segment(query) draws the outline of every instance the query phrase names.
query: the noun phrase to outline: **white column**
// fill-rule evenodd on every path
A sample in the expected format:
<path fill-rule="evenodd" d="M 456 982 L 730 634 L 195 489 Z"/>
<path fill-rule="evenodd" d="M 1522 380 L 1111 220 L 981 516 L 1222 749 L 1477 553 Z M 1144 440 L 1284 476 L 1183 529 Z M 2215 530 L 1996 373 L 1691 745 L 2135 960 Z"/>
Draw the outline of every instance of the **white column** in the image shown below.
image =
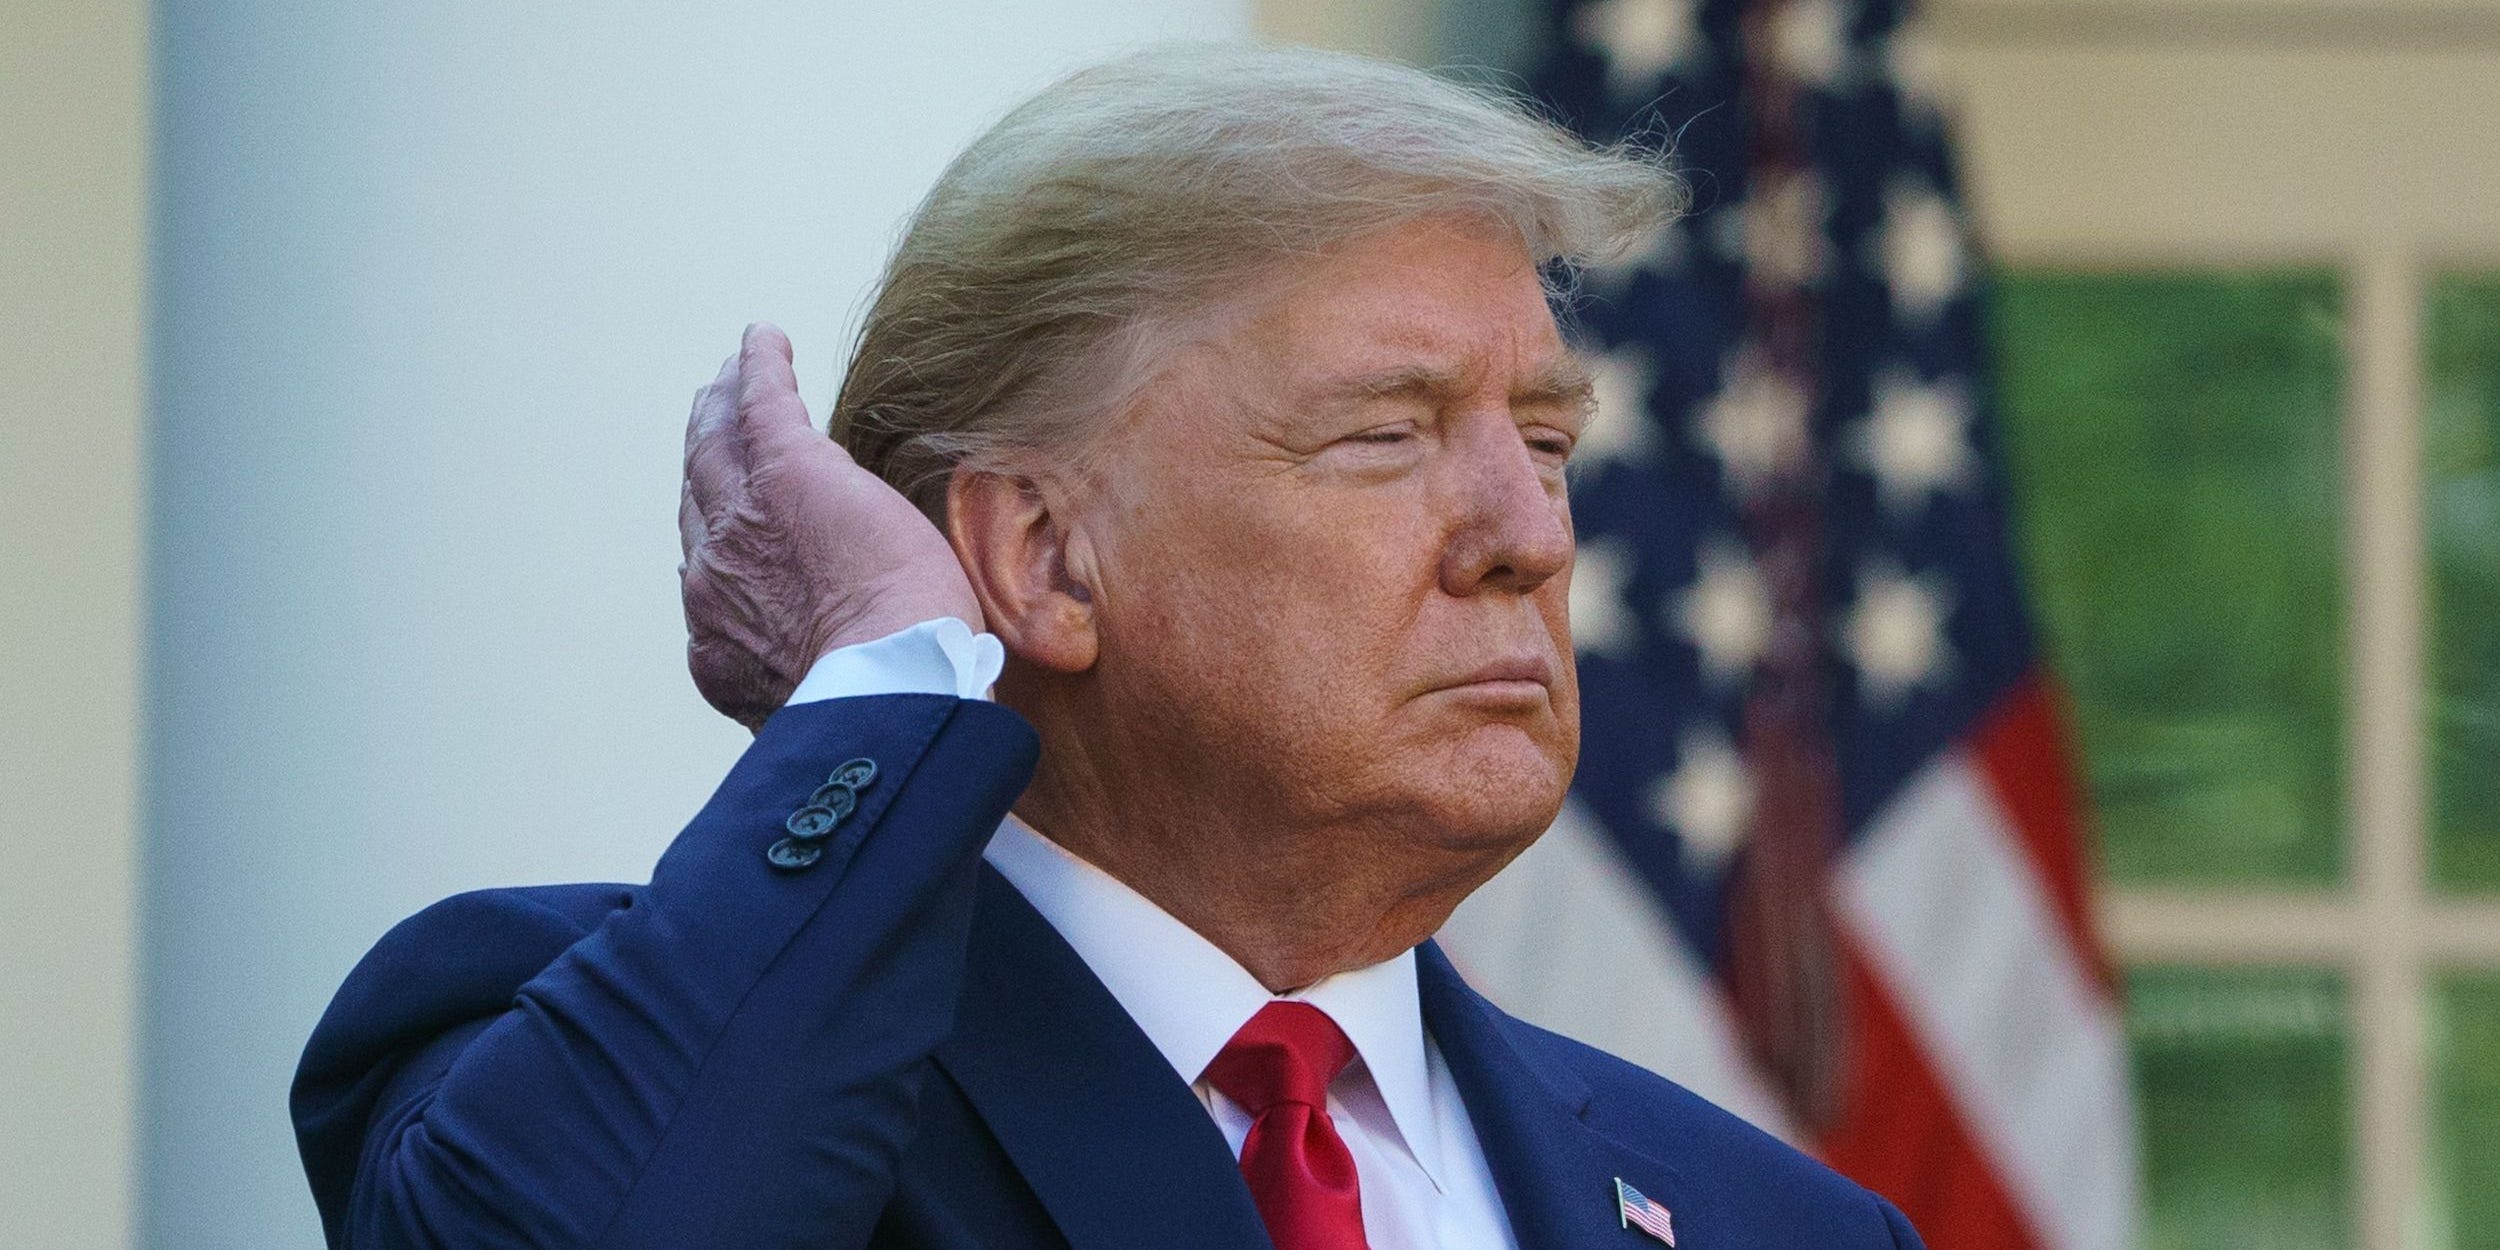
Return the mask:
<path fill-rule="evenodd" d="M 0 369 L 0 756 L 0 1244 L 102 1250 L 128 1245 L 133 1176 L 138 701 L 142 498 L 139 485 L 144 309 L 147 5 L 141 0 L 0 2 Z"/>
<path fill-rule="evenodd" d="M 751 318 L 779 320 L 799 343 L 802 384 L 819 412 L 831 395 L 850 323 L 900 219 L 955 150 L 1009 104 L 1072 66 L 1151 37 L 1237 35 L 1249 26 L 1244 0 L 921 0 L 917 4 L 511 5 L 478 0 L 310 6 L 259 0 L 160 3 L 148 717 L 141 1236 L 151 1247 L 266 1249 L 320 1244 L 284 1107 L 296 1053 L 340 977 L 384 927 L 434 898 L 465 888 L 527 881 L 637 879 L 737 752 L 745 734 L 708 713 L 683 675 L 673 522 L 683 410 Z"/>

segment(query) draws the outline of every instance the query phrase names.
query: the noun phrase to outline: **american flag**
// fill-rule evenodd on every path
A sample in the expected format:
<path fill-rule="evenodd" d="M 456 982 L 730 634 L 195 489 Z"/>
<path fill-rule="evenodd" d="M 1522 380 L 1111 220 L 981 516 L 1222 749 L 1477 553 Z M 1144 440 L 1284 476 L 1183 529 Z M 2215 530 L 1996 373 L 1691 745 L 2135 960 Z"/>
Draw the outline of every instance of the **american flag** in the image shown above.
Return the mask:
<path fill-rule="evenodd" d="M 1636 1227 L 1670 1247 L 1676 1246 L 1670 1211 L 1617 1177 L 1615 1182 L 1622 1225 L 1627 1228 Z"/>
<path fill-rule="evenodd" d="M 1901 0 L 1553 0 L 1553 56 L 1532 83 L 1561 116 L 1595 139 L 1671 140 L 1696 209 L 1615 268 L 1591 276 L 1577 311 L 1581 341 L 1600 359 L 1600 408 L 1571 487 L 1581 546 L 1571 599 L 1583 694 L 1584 753 L 1572 803 L 1554 834 L 1453 920 L 1448 944 L 1513 1009 L 1642 1061 L 1788 1136 L 1901 1205 L 1937 1249 L 2128 1247 L 2135 1232 L 2134 1142 L 2121 1024 L 2093 930 L 2053 685 L 2041 668 L 2011 553 L 1983 348 L 1981 283 L 1928 64 Z"/>

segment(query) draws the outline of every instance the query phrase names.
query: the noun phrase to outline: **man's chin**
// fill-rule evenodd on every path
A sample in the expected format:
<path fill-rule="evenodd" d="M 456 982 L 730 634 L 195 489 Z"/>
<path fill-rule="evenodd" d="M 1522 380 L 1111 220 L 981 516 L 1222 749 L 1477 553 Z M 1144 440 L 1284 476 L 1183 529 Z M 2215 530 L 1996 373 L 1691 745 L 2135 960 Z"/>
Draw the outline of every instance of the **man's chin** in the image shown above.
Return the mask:
<path fill-rule="evenodd" d="M 1499 786 L 1517 794 L 1549 793 L 1558 806 L 1577 763 L 1578 735 L 1550 714 L 1530 717 L 1483 718 L 1450 737 L 1446 749 L 1428 753 L 1442 758 L 1448 776 Z"/>
<path fill-rule="evenodd" d="M 1551 827 L 1559 810 L 1559 805 L 1554 809 L 1528 813 L 1505 814 L 1467 823 L 1450 822 L 1437 827 L 1438 840 L 1442 849 L 1453 854 L 1494 859 L 1504 864 L 1531 845 Z"/>
<path fill-rule="evenodd" d="M 1443 847 L 1489 852 L 1522 849 L 1549 828 L 1561 809 L 1570 779 L 1572 756 L 1514 734 L 1504 750 L 1477 749 L 1459 753 L 1429 779 L 1427 792 L 1417 797 L 1431 838 Z"/>

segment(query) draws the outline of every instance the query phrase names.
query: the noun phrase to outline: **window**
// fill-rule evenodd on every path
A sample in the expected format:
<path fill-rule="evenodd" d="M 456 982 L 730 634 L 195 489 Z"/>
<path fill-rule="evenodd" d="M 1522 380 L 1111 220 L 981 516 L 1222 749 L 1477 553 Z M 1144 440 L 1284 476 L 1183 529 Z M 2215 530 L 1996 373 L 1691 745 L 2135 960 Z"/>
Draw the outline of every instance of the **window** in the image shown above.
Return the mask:
<path fill-rule="evenodd" d="M 2147 1247 L 2343 1246 L 2390 1209 L 2433 1246 L 2500 1248 L 2500 279 L 2371 264 L 2350 269 L 2193 267 L 2117 270 L 2017 266 L 2000 277 L 1995 309 L 2007 449 L 2025 559 L 2050 656 L 2069 692 L 2125 985 L 2143 1135 Z"/>
<path fill-rule="evenodd" d="M 2055 668 L 2069 693 L 2096 813 L 2105 878 L 2125 883 L 2331 884 L 2341 873 L 2339 745 L 2342 734 L 2338 290 L 2332 275 L 2032 272 L 2011 274 L 1997 286 L 2001 385 L 2022 555 Z"/>
<path fill-rule="evenodd" d="M 2444 276 L 2431 284 L 2424 442 L 2433 610 L 2431 718 L 2435 775 L 2433 865 L 2439 887 L 2456 892 L 2500 892 L 2500 277 Z"/>
<path fill-rule="evenodd" d="M 2500 276 L 2449 275 L 2430 283 L 2424 418 L 2424 475 L 2432 606 L 2429 657 L 2429 734 L 2433 777 L 2431 869 L 2436 889 L 2459 902 L 2500 895 Z M 2432 1180 L 2439 1231 L 2449 1246 L 2500 1249 L 2500 973 L 2459 961 L 2437 978 L 2430 1037 L 2437 1166 Z"/>

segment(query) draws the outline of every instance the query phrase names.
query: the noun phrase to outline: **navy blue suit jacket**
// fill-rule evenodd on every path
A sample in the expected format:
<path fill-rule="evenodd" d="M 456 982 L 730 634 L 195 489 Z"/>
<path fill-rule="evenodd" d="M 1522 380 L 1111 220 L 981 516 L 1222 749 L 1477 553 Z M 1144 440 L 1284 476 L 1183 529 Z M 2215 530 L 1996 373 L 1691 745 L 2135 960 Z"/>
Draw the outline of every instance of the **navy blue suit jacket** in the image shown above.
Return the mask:
<path fill-rule="evenodd" d="M 907 1247 L 1239 1248 L 1270 1245 L 1224 1139 L 1188 1087 L 1057 933 L 978 854 L 1028 779 L 1038 749 L 1029 727 L 999 706 L 926 695 L 802 704 L 777 714 L 642 886 L 578 885 L 477 892 L 440 903 L 393 929 L 352 973 L 311 1038 L 292 1093 L 300 1148 L 330 1243 L 336 1247 Z M 1916 1236 L 1891 1206 L 1666 1080 L 1500 1013 L 1467 987 L 1429 944 L 1418 961 L 1424 1019 L 1460 1087 L 1521 1247 L 1632 1250 L 1647 1242 L 1619 1222 L 1612 1183 L 1617 1176 L 1671 1208 L 1681 1250 L 1916 1247 Z M 874 760 L 879 774 L 809 868 L 775 869 L 764 854 L 831 769 L 855 756 Z"/>

